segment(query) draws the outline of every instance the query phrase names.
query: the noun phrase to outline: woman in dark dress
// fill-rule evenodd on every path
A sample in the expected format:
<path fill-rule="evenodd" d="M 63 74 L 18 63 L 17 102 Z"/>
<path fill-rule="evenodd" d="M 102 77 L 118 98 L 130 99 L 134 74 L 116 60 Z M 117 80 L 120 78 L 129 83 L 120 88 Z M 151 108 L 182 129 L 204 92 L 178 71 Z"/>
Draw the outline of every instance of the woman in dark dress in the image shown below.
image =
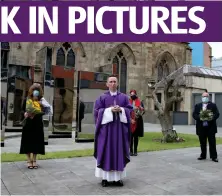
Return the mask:
<path fill-rule="evenodd" d="M 45 155 L 44 135 L 43 122 L 42 116 L 43 116 L 42 108 L 41 103 L 40 101 L 43 96 L 43 92 L 41 87 L 40 85 L 35 83 L 30 87 L 26 103 L 25 124 L 23 127 L 21 142 L 20 150 L 20 154 L 26 154 L 27 156 L 28 169 L 37 169 L 38 167 L 36 163 L 37 154 Z M 32 157 L 30 156 L 33 155 Z"/>

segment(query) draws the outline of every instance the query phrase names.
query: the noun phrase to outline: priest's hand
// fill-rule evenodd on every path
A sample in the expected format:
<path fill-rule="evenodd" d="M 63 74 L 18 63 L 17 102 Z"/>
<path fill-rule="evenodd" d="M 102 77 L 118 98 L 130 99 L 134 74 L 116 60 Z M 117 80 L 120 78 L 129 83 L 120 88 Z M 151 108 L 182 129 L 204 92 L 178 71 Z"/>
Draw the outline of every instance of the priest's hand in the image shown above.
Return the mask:
<path fill-rule="evenodd" d="M 112 107 L 111 111 L 115 113 L 118 112 L 118 108 L 116 107 Z"/>
<path fill-rule="evenodd" d="M 121 112 L 122 111 L 120 107 L 117 105 L 112 108 L 112 112 Z"/>
<path fill-rule="evenodd" d="M 122 112 L 122 110 L 117 104 L 115 107 L 117 112 Z"/>
<path fill-rule="evenodd" d="M 118 105 L 116 106 L 115 107 L 117 111 L 118 112 L 122 112 L 122 110 Z"/>

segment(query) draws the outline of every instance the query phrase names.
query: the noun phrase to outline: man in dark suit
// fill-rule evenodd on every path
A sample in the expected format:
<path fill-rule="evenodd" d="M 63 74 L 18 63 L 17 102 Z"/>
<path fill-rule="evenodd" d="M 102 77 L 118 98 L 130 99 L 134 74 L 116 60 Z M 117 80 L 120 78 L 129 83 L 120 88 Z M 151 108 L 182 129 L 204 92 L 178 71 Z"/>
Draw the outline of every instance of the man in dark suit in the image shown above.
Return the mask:
<path fill-rule="evenodd" d="M 217 126 L 216 121 L 219 117 L 219 115 L 220 115 L 216 105 L 210 101 L 209 100 L 209 94 L 206 92 L 205 91 L 202 95 L 202 103 L 196 104 L 193 113 L 193 117 L 196 121 L 196 133 L 199 137 L 200 144 L 201 150 L 201 154 L 198 160 L 202 160 L 206 159 L 207 151 L 207 139 L 208 139 L 210 155 L 210 157 L 214 162 L 218 162 L 217 156 L 216 143 L 216 138 L 215 136 L 217 132 Z M 200 116 L 200 112 L 203 110 L 207 110 L 205 109 L 210 110 L 213 114 L 213 118 L 211 121 L 205 122 L 201 121 Z"/>
<path fill-rule="evenodd" d="M 81 132 L 82 128 L 82 121 L 84 118 L 85 109 L 85 105 L 81 99 L 80 97 L 79 99 L 79 108 L 78 113 L 79 119 L 78 126 L 79 124 L 78 129 L 78 131 Z"/>

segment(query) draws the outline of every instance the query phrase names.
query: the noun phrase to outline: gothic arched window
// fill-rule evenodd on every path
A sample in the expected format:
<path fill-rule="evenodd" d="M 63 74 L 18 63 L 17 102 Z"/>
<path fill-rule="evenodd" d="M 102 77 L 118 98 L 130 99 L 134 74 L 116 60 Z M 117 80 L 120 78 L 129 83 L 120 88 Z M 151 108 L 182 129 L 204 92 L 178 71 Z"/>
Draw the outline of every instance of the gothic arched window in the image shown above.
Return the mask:
<path fill-rule="evenodd" d="M 115 56 L 113 60 L 113 74 L 118 74 L 119 76 L 119 61 L 117 56 Z"/>
<path fill-rule="evenodd" d="M 119 60 L 118 62 L 118 57 L 116 55 L 113 60 L 113 64 L 117 64 L 118 66 Z"/>
<path fill-rule="evenodd" d="M 75 67 L 75 55 L 72 49 L 71 48 L 68 52 L 67 57 L 67 64 L 66 62 L 67 67 Z"/>
<path fill-rule="evenodd" d="M 127 91 L 127 62 L 121 50 L 120 50 L 114 58 L 113 57 L 114 74 L 118 74 L 119 84 L 119 91 L 123 93 L 126 93 Z"/>
<path fill-rule="evenodd" d="M 120 77 L 120 92 L 125 93 L 127 92 L 127 62 L 125 58 L 123 57 L 121 61 Z"/>
<path fill-rule="evenodd" d="M 1 42 L 1 78 L 6 78 L 8 74 L 8 58 L 10 47 L 9 42 Z"/>
<path fill-rule="evenodd" d="M 162 53 L 159 57 L 156 64 L 157 74 L 157 81 L 161 81 L 164 77 L 166 77 L 171 73 L 177 69 L 176 61 L 175 60 L 171 53 L 170 54 L 167 50 L 166 52 Z"/>
<path fill-rule="evenodd" d="M 160 81 L 164 78 L 168 76 L 170 74 L 168 64 L 166 60 L 162 60 L 159 64 L 158 67 L 158 81 Z"/>
<path fill-rule="evenodd" d="M 66 43 L 63 43 L 61 48 L 59 48 L 58 52 L 57 50 L 56 65 L 72 68 L 76 67 L 75 66 L 75 54 L 72 48 L 71 49 L 71 44 L 67 42 L 65 42 Z"/>
<path fill-rule="evenodd" d="M 158 65 L 157 70 L 158 68 L 157 72 L 158 70 L 158 81 L 160 81 L 162 79 L 163 75 L 163 70 L 161 65 Z"/>
<path fill-rule="evenodd" d="M 60 48 L 57 52 L 56 61 L 56 65 L 63 66 L 65 66 L 65 53 L 63 49 L 64 48 Z"/>

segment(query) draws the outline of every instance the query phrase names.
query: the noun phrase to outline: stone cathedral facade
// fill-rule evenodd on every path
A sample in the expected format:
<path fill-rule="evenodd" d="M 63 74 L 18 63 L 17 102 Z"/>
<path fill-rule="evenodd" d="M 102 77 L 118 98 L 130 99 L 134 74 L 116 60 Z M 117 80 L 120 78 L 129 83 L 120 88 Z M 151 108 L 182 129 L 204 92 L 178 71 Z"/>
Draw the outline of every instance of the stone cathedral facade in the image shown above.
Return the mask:
<path fill-rule="evenodd" d="M 185 64 L 191 64 L 191 50 L 188 42 L 127 42 L 123 43 L 111 42 L 43 42 L 3 42 L 1 49 L 1 72 L 3 79 L 8 67 L 12 66 L 16 67 L 16 74 L 25 75 L 25 66 L 36 66 L 36 55 L 38 51 L 45 47 L 52 47 L 52 64 L 70 67 L 75 67 L 76 70 L 99 72 L 112 72 L 113 65 L 116 65 L 120 84 L 119 89 L 124 93 L 128 93 L 132 89 L 136 89 L 139 96 L 144 102 L 147 113 L 153 112 L 155 109 L 148 88 L 148 82 L 155 82 L 159 80 L 165 75 L 167 75 Z M 181 105 L 177 110 L 183 110 L 183 102 Z"/>

